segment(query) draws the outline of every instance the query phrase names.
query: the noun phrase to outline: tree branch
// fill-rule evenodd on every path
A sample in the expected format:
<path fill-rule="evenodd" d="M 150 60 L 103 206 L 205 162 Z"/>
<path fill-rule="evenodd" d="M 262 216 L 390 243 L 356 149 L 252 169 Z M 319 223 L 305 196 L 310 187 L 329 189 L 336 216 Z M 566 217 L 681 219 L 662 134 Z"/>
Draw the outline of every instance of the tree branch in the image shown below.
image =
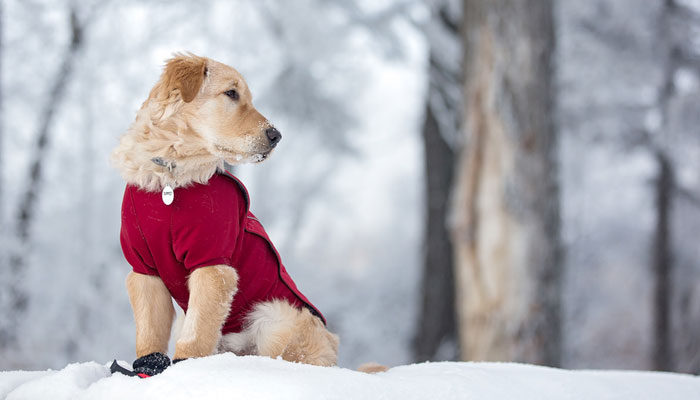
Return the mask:
<path fill-rule="evenodd" d="M 694 206 L 700 209 L 700 196 L 692 191 L 692 190 L 686 187 L 681 186 L 677 181 L 674 187 L 676 193 L 678 194 L 680 198 L 688 202 Z"/>
<path fill-rule="evenodd" d="M 45 158 L 51 125 L 58 107 L 63 99 L 67 84 L 73 72 L 75 56 L 81 45 L 83 38 L 83 28 L 78 19 L 75 8 L 70 10 L 71 41 L 67 48 L 47 100 L 41 113 L 34 154 L 30 166 L 29 184 L 20 202 L 20 207 L 17 217 L 17 235 L 22 243 L 27 241 L 31 222 L 32 222 L 38 189 L 42 176 L 42 163 Z"/>

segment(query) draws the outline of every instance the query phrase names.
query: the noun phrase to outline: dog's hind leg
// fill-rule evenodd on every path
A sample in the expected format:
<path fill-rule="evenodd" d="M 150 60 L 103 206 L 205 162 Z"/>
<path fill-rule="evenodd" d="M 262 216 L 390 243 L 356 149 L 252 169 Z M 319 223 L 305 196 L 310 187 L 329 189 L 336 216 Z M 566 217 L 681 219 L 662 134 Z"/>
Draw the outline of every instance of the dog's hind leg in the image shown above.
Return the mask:
<path fill-rule="evenodd" d="M 233 297 L 237 290 L 238 280 L 238 275 L 234 268 L 226 265 L 200 267 L 190 274 L 188 281 L 189 296 L 188 307 L 180 336 L 176 343 L 174 360 L 211 355 L 215 352 L 221 336 L 221 329 L 229 313 Z"/>
<path fill-rule="evenodd" d="M 174 310 L 170 294 L 162 281 L 159 277 L 132 272 L 127 276 L 126 285 L 134 315 L 136 330 L 136 357 L 141 357 L 156 352 L 167 353 L 169 337 L 174 315 Z"/>
<path fill-rule="evenodd" d="M 248 326 L 245 330 L 253 339 L 257 354 L 274 358 L 281 356 L 284 360 L 315 365 L 328 366 L 336 365 L 339 338 L 327 330 L 319 318 L 315 317 L 306 308 L 298 309 L 283 301 L 272 301 L 258 304 L 247 317 Z"/>

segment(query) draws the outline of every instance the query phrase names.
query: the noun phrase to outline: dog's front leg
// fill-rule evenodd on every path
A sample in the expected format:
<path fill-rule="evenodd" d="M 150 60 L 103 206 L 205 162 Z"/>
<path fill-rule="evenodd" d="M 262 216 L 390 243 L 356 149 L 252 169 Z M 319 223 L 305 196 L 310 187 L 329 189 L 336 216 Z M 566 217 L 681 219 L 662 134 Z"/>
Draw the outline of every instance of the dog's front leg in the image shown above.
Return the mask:
<path fill-rule="evenodd" d="M 238 275 L 233 267 L 225 265 L 219 265 L 199 268 L 192 272 L 188 279 L 189 298 L 188 305 L 180 338 L 176 342 L 175 360 L 196 357 L 201 357 L 213 354 L 220 340 L 222 327 L 229 313 L 233 297 L 237 291 Z"/>
<path fill-rule="evenodd" d="M 136 356 L 140 357 L 157 352 L 165 354 L 168 348 L 168 343 L 173 320 L 175 314 L 170 294 L 167 288 L 159 277 L 132 272 L 127 277 L 126 284 L 134 316 L 136 328 Z"/>

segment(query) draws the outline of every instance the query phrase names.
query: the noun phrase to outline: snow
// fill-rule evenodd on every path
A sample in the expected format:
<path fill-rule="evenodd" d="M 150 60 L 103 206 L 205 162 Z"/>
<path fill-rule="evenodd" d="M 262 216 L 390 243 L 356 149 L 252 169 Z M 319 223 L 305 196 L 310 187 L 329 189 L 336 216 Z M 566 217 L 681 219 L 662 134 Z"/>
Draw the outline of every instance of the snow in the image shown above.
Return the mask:
<path fill-rule="evenodd" d="M 700 378 L 689 375 L 651 372 L 595 371 L 573 371 L 513 363 L 446 362 L 417 364 L 395 367 L 384 373 L 372 375 L 336 367 L 319 367 L 254 356 L 238 357 L 232 354 L 222 354 L 205 358 L 188 360 L 172 366 L 160 375 L 145 379 L 120 375 L 110 376 L 107 362 L 103 365 L 93 362 L 71 364 L 59 371 L 29 372 L 20 371 L 0 372 L 0 397 L 8 400 L 23 399 L 126 399 L 147 398 L 151 400 L 243 398 L 248 400 L 263 399 L 403 399 L 517 399 L 521 400 L 576 399 L 632 399 L 639 400 L 664 398 L 664 400 L 700 398 Z"/>

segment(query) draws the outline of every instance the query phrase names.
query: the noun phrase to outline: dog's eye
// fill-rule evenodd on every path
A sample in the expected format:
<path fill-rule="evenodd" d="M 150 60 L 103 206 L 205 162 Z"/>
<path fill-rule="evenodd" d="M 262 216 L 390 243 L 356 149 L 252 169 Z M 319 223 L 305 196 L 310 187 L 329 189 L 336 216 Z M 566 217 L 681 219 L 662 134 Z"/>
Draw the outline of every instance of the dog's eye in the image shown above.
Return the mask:
<path fill-rule="evenodd" d="M 223 93 L 235 101 L 239 99 L 239 93 L 234 89 L 232 89 L 225 92 Z"/>

